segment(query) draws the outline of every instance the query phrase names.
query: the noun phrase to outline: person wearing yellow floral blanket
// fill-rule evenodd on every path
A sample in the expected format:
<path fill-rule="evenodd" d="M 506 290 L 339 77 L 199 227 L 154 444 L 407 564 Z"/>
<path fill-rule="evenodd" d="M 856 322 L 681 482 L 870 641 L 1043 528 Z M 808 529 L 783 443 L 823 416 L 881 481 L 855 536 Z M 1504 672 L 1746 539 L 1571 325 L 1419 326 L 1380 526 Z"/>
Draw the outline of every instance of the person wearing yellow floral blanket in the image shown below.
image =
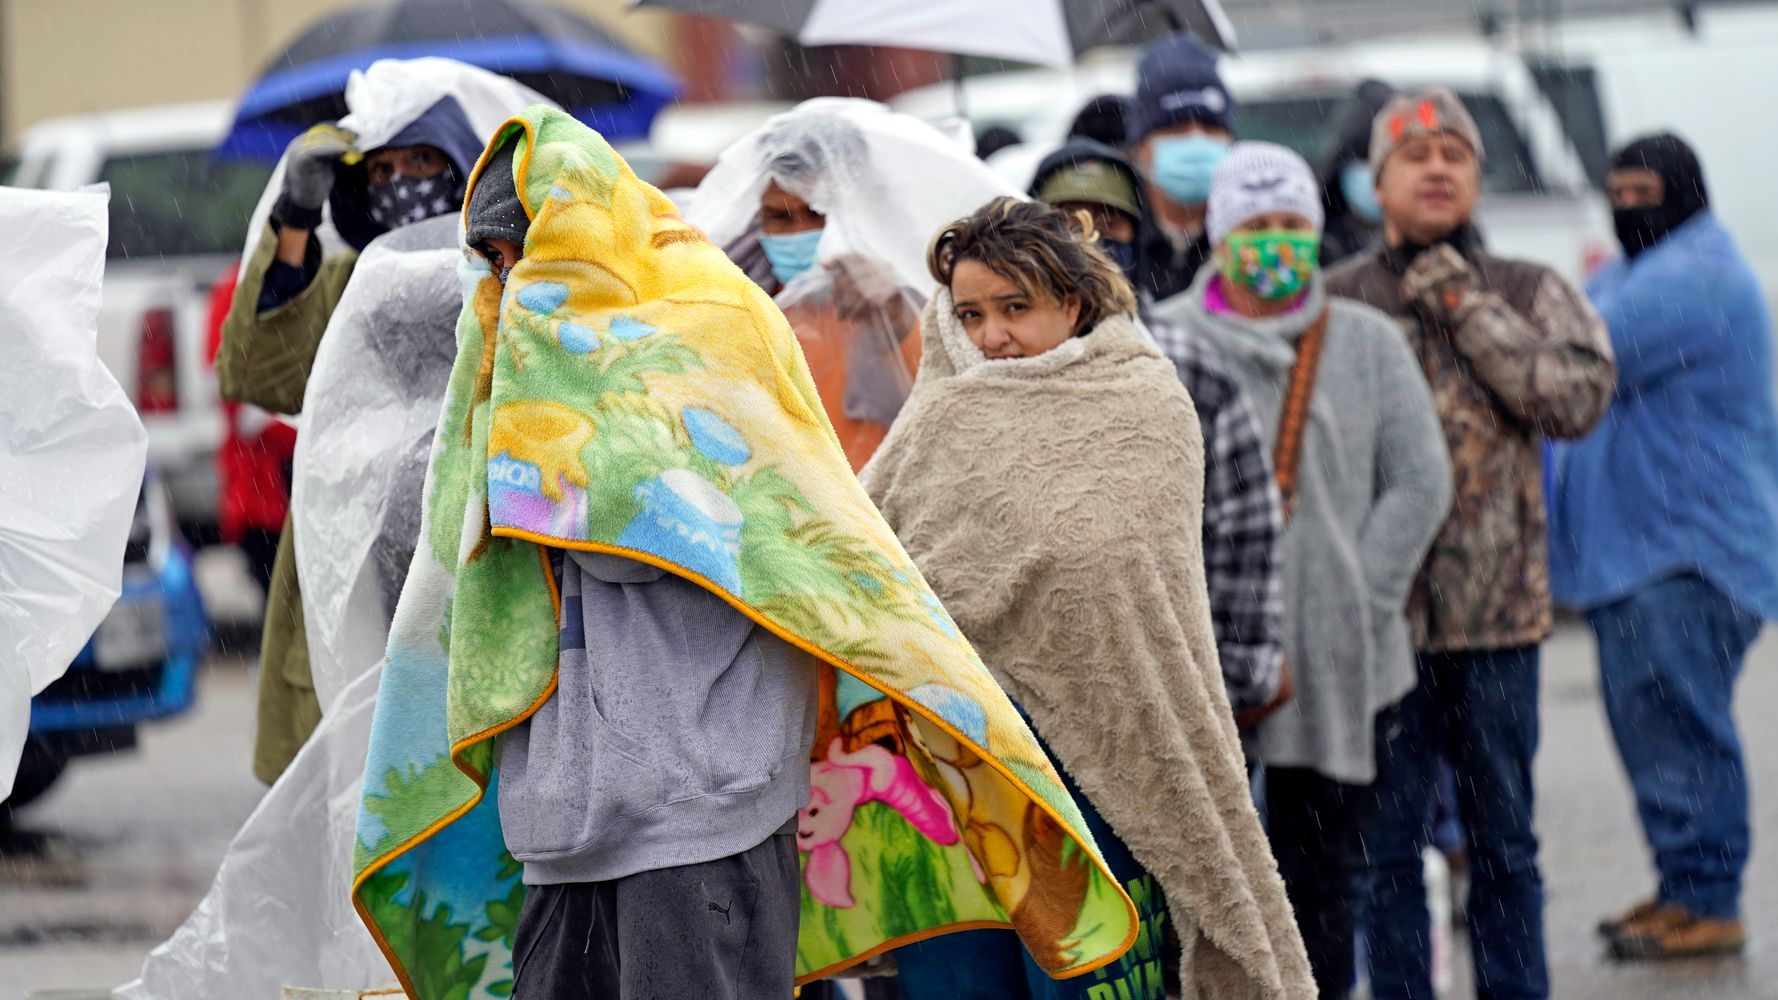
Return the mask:
<path fill-rule="evenodd" d="M 520 936 L 550 925 L 526 891 L 557 860 L 618 883 L 591 901 L 595 921 L 626 902 L 622 873 L 665 860 L 691 865 L 738 846 L 710 837 L 675 857 L 649 823 L 710 786 L 723 761 L 670 760 L 658 767 L 614 724 L 592 747 L 590 785 L 619 791 L 614 809 L 586 802 L 577 832 L 517 859 L 508 850 L 505 777 L 538 788 L 538 721 L 555 712 L 590 711 L 587 729 L 609 722 L 626 704 L 578 687 L 592 658 L 659 648 L 630 632 L 587 634 L 586 587 L 658 588 L 654 570 L 715 598 L 747 621 L 731 633 L 759 653 L 749 670 L 814 671 L 814 718 L 799 715 L 799 686 L 783 678 L 775 726 L 812 728 L 812 740 L 780 731 L 767 756 L 808 745 L 808 804 L 797 813 L 795 943 L 776 958 L 805 983 L 907 942 L 955 930 L 1010 925 L 1050 976 L 1080 976 L 1116 960 L 1135 942 L 1141 927 L 1049 760 L 852 476 L 790 329 L 769 298 L 589 130 L 564 114 L 538 106 L 502 126 L 471 179 L 469 200 L 505 170 L 525 219 L 498 271 L 480 252 L 465 252 L 458 355 L 431 460 L 420 544 L 393 623 L 364 781 L 355 855 L 354 902 L 412 997 L 551 996 L 551 977 L 530 988 Z M 570 969 L 609 996 L 660 996 L 646 970 L 727 961 L 709 936 L 688 943 L 619 931 L 570 951 L 618 963 L 623 971 Z M 733 920 L 733 901 L 662 899 L 684 882 L 654 888 L 658 904 Z M 781 878 L 782 848 L 772 843 L 746 861 L 760 883 Z M 655 775 L 653 790 L 611 783 L 613 771 Z M 766 764 L 762 799 L 778 809 L 786 794 Z M 527 741 L 526 775 L 500 770 Z M 761 996 L 712 982 L 702 996 Z M 483 249 L 497 247 L 498 225 L 477 232 Z M 675 748 L 690 741 L 644 720 Z"/>

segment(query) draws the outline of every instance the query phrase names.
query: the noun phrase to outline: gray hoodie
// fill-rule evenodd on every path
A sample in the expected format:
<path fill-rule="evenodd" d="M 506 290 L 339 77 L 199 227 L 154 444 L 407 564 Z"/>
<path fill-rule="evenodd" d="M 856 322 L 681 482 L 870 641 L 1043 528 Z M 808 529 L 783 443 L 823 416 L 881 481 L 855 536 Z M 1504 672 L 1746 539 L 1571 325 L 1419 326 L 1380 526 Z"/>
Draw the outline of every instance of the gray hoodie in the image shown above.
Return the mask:
<path fill-rule="evenodd" d="M 1404 613 L 1409 587 L 1452 501 L 1451 473 L 1444 437 L 1424 376 L 1396 325 L 1380 312 L 1354 301 L 1327 297 L 1318 275 L 1302 309 L 1255 321 L 1232 313 L 1210 313 L 1204 306 L 1205 292 L 1217 271 L 1206 267 L 1190 290 L 1155 307 L 1155 316 L 1211 343 L 1225 359 L 1258 413 L 1267 442 L 1275 442 L 1297 341 L 1326 306 L 1330 316 L 1301 456 L 1298 502 L 1284 536 L 1285 645 L 1296 697 L 1258 728 L 1259 758 L 1270 765 L 1311 768 L 1337 781 L 1367 785 L 1375 776 L 1374 716 L 1414 689 L 1416 671 Z"/>
<path fill-rule="evenodd" d="M 609 555 L 570 551 L 561 558 L 561 631 L 558 689 L 531 718 L 502 737 L 497 796 L 507 847 L 524 865 L 525 884 L 609 881 L 646 871 L 713 861 L 746 851 L 792 822 L 810 795 L 809 753 L 816 727 L 817 667 L 814 659 L 751 621 L 704 587 L 635 560 Z"/>

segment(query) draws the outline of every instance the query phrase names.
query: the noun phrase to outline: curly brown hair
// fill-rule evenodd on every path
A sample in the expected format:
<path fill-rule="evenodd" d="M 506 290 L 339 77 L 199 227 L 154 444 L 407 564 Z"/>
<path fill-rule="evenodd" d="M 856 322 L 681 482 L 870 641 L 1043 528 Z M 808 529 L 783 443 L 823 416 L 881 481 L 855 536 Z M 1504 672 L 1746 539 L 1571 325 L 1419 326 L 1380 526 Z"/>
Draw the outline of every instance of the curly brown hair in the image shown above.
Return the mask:
<path fill-rule="evenodd" d="M 1109 317 L 1136 312 L 1136 294 L 1120 268 L 1098 245 L 1098 236 L 1085 212 L 1072 219 L 1062 211 L 1041 203 L 1000 196 L 970 215 L 946 226 L 932 239 L 926 259 L 933 278 L 948 287 L 957 264 L 968 259 L 981 264 L 1034 297 L 1046 296 L 1061 304 L 1071 295 L 1078 295 L 1081 307 L 1075 334 L 1088 333 Z"/>

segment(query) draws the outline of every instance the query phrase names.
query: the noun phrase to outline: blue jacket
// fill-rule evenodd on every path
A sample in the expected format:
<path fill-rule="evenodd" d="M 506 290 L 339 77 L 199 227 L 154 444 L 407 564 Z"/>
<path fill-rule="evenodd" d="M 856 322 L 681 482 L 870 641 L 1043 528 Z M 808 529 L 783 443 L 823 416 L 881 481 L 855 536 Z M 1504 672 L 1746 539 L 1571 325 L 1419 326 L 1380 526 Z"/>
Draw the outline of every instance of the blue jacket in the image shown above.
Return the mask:
<path fill-rule="evenodd" d="M 1589 282 L 1588 295 L 1608 325 L 1619 368 L 1615 397 L 1603 422 L 1590 436 L 1564 449 L 1559 464 L 1550 544 L 1552 584 L 1559 602 L 1581 609 L 1599 608 L 1671 575 L 1694 571 L 1745 608 L 1769 619 L 1778 618 L 1778 403 L 1774 397 L 1774 336 L 1763 292 L 1730 237 L 1713 215 L 1704 211 L 1632 261 L 1619 258 Z"/>

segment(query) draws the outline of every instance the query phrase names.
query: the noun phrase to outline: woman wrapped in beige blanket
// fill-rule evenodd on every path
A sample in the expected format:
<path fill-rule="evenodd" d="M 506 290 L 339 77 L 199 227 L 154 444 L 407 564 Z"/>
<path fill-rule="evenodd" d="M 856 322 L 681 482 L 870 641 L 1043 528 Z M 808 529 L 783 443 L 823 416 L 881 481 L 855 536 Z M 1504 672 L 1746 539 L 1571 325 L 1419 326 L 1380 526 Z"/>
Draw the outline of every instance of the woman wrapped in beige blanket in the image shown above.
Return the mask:
<path fill-rule="evenodd" d="M 1162 998 L 1163 932 L 1170 917 L 1183 945 L 1180 970 L 1186 998 L 1309 998 L 1315 992 L 1302 942 L 1248 792 L 1243 758 L 1223 687 L 1211 626 L 1200 548 L 1204 447 L 1190 397 L 1134 318 L 1133 292 L 1082 224 L 1046 206 L 1000 198 L 937 237 L 928 262 L 940 286 L 928 308 L 926 348 L 912 396 L 861 479 L 906 547 L 1000 683 L 1028 715 L 1067 779 L 1108 862 L 1144 915 L 1144 933 L 1123 963 L 1061 984 L 1041 975 L 1006 932 L 980 930 L 898 950 L 904 998 Z M 1042 830 L 997 832 L 1030 840 Z"/>

